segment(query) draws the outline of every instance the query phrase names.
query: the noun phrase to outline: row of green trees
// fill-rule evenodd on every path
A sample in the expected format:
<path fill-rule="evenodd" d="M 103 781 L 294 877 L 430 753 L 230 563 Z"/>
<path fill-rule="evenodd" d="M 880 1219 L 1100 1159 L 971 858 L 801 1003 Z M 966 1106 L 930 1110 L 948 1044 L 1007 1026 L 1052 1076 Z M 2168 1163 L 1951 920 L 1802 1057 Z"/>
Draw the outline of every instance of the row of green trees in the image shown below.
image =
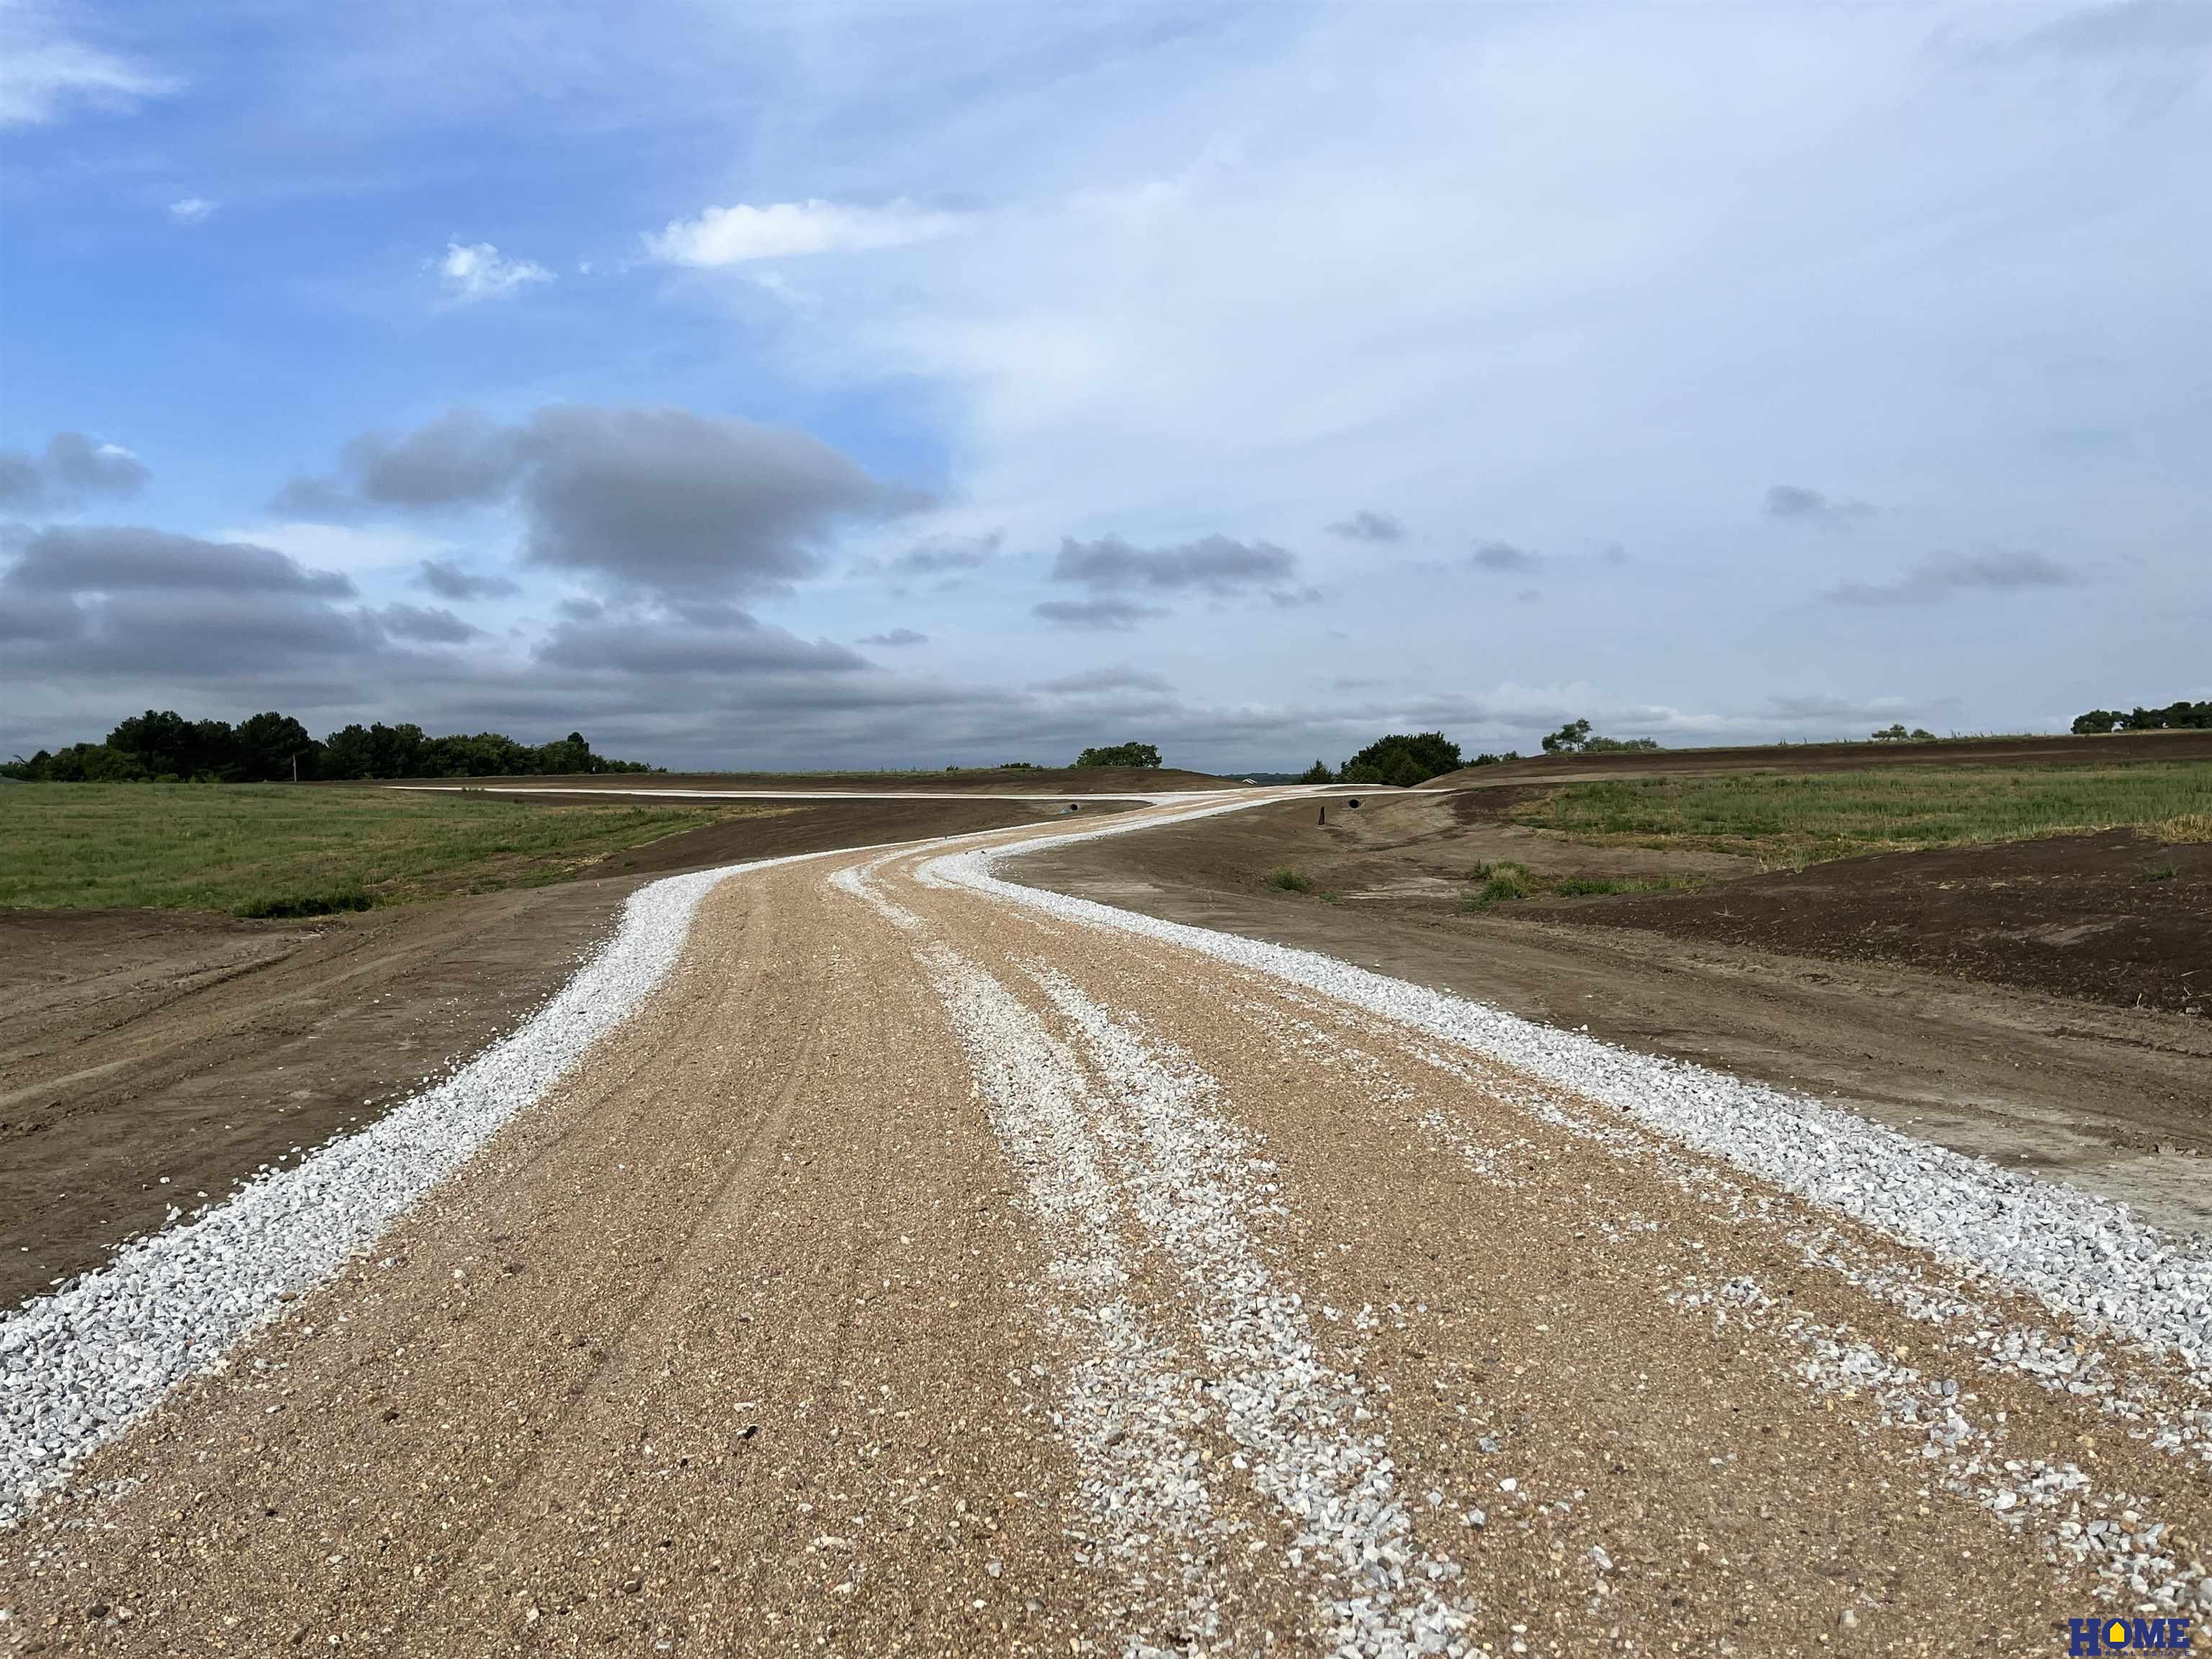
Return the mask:
<path fill-rule="evenodd" d="M 2212 701 L 2197 702 L 2178 701 L 2160 709 L 2139 707 L 2126 714 L 2100 708 L 2081 714 L 2072 723 L 2071 731 L 2077 735 L 2125 731 L 2142 731 L 2179 729 L 2212 729 Z"/>
<path fill-rule="evenodd" d="M 223 782 L 561 775 L 595 772 L 643 773 L 656 769 L 646 764 L 614 760 L 595 754 L 580 732 L 535 746 L 495 732 L 430 737 L 416 725 L 349 724 L 318 742 L 295 717 L 273 711 L 256 714 L 234 725 L 217 720 L 188 720 L 174 711 L 148 711 L 119 722 L 102 743 L 81 743 L 0 765 L 0 775 L 27 781 L 194 781 Z"/>

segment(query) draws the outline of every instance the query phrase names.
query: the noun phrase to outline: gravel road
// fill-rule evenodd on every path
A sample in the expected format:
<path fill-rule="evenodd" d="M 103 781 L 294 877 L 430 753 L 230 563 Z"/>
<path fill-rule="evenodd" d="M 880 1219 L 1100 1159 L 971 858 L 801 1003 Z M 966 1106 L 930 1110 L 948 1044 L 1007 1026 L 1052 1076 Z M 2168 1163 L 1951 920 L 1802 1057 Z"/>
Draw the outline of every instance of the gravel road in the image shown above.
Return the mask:
<path fill-rule="evenodd" d="M 991 866 L 1032 829 L 915 848 L 794 860 L 644 889 L 608 951 L 528 1026 L 381 1123 L 0 1322 L 0 1456 L 15 1511 L 0 1537 L 0 1628 L 22 1651 L 129 1653 L 1490 1654 L 2064 1651 L 2065 1619 L 2212 1605 L 2199 1541 L 2212 1515 L 2212 1254 L 2078 1191 L 2000 1170 L 1762 1086 L 1616 1048 L 1328 960 L 1006 884 Z M 1122 817 L 1091 835 L 1222 806 L 1182 805 Z"/>

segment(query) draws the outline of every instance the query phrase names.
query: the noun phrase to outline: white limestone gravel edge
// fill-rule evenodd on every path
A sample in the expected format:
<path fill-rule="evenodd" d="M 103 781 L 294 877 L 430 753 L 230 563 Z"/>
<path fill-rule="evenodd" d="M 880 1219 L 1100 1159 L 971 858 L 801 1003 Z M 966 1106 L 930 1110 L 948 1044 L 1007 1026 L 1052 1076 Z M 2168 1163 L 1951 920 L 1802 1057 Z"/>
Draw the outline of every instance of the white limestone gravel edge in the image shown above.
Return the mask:
<path fill-rule="evenodd" d="M 926 885 L 958 887 L 1073 922 L 1167 942 L 1304 988 L 1432 1035 L 1598 1102 L 1694 1148 L 2077 1317 L 2178 1355 L 2193 1368 L 2212 1364 L 2212 1246 L 2201 1237 L 2169 1236 L 2116 1204 L 2063 1182 L 2009 1170 L 1899 1133 L 1812 1098 L 1523 1018 L 1498 1007 L 1408 983 L 1321 954 L 1155 918 L 1001 878 L 994 866 L 1041 842 L 957 851 L 928 860 L 915 872 Z M 1051 838 L 1054 846 L 1139 830 L 1163 822 L 1153 815 Z M 1237 809 L 1238 802 L 1177 815 L 1177 822 Z"/>

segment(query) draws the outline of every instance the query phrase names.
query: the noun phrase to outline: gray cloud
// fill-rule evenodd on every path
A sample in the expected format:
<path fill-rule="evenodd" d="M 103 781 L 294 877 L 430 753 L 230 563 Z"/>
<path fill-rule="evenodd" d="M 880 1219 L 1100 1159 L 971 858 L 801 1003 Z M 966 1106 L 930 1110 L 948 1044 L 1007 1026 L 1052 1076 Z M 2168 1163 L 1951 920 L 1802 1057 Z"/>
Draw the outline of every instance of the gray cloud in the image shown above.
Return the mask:
<path fill-rule="evenodd" d="M 918 498 L 876 482 L 852 461 L 810 436 L 731 421 L 712 421 L 674 409 L 562 409 L 543 410 L 532 422 L 524 446 L 529 465 L 522 492 L 532 525 L 526 555 L 535 563 L 599 575 L 617 585 L 662 592 L 750 591 L 779 588 L 819 568 L 821 539 L 841 520 L 887 516 L 921 504 Z"/>
<path fill-rule="evenodd" d="M 672 595 L 772 592 L 819 569 L 824 540 L 842 523 L 889 519 L 927 505 L 925 495 L 876 480 L 849 459 L 807 434 L 666 407 L 555 405 L 515 427 L 501 427 L 471 411 L 454 410 L 407 434 L 366 434 L 346 446 L 341 459 L 347 485 L 301 479 L 278 497 L 279 510 L 343 513 L 379 507 L 420 510 L 518 501 L 527 520 L 525 558 L 542 566 L 596 576 L 615 590 Z"/>
<path fill-rule="evenodd" d="M 1045 601 L 1031 606 L 1032 612 L 1040 618 L 1062 627 L 1095 630 L 1128 630 L 1146 620 L 1168 614 L 1164 610 L 1117 599 L 1104 598 L 1078 601 Z"/>
<path fill-rule="evenodd" d="M 1121 690 L 1139 690 L 1158 693 L 1170 693 L 1174 687 L 1160 675 L 1125 666 L 1108 666 L 1036 683 L 1034 689 L 1051 695 L 1073 696 L 1091 696 Z"/>
<path fill-rule="evenodd" d="M 513 596 L 520 591 L 518 584 L 504 577 L 476 575 L 449 562 L 427 558 L 420 562 L 414 583 L 446 599 L 457 602 Z"/>
<path fill-rule="evenodd" d="M 283 553 L 250 544 L 215 543 L 137 526 L 52 526 L 33 535 L 3 580 L 8 587 L 42 592 L 148 591 L 283 593 L 326 599 L 352 595 L 355 586 L 343 574 L 308 569 Z"/>
<path fill-rule="evenodd" d="M 1085 544 L 1064 538 L 1051 574 L 1054 580 L 1084 584 L 1097 591 L 1121 589 L 1198 590 L 1222 596 L 1273 586 L 1294 576 L 1297 560 L 1285 550 L 1264 541 L 1248 544 L 1217 534 L 1185 544 L 1141 550 L 1114 536 Z"/>
<path fill-rule="evenodd" d="M 38 460 L 27 452 L 11 448 L 0 448 L 0 504 L 27 505 L 40 499 L 44 494 L 44 476 Z"/>
<path fill-rule="evenodd" d="M 471 410 L 453 410 L 410 433 L 397 435 L 368 433 L 347 443 L 341 459 L 360 496 L 374 504 L 410 507 L 441 507 L 487 501 L 502 496 L 511 486 L 521 461 L 520 434 Z"/>
<path fill-rule="evenodd" d="M 767 674 L 840 675 L 868 668 L 867 661 L 848 647 L 824 640 L 809 641 L 735 611 L 705 607 L 688 612 L 604 611 L 590 621 L 573 618 L 557 624 L 537 654 L 538 661 L 568 671 L 607 672 L 662 681 L 685 676 L 744 677 Z"/>
<path fill-rule="evenodd" d="M 1540 556 L 1517 546 L 1500 541 L 1492 540 L 1478 544 L 1470 556 L 1471 562 L 1480 568 L 1495 572 L 1527 572 L 1540 568 L 1542 562 Z"/>
<path fill-rule="evenodd" d="M 9 618 L 10 666 L 29 671 L 41 686 L 71 678 L 161 676 L 176 682 L 252 681 L 276 672 L 357 664 L 386 648 L 385 632 L 374 617 L 349 604 L 354 586 L 343 574 L 307 568 L 280 552 L 247 544 L 214 543 L 135 526 L 53 526 L 35 534 L 0 579 L 0 615 Z"/>
<path fill-rule="evenodd" d="M 1997 595 L 2075 586 L 2081 580 L 2075 572 L 2039 553 L 1998 549 L 1972 556 L 1940 552 L 1923 558 L 1893 581 L 1884 583 L 1846 582 L 1829 590 L 1821 597 L 1832 603 L 1868 606 L 1911 605 L 1936 602 L 1968 592 Z"/>
<path fill-rule="evenodd" d="M 394 638 L 428 643 L 459 643 L 478 635 L 483 631 L 443 608 L 416 606 L 404 604 L 392 604 L 374 613 L 376 621 Z"/>
<path fill-rule="evenodd" d="M 889 562 L 893 571 L 920 574 L 939 574 L 975 568 L 989 562 L 996 555 L 1003 541 L 1003 532 L 994 531 L 980 536 L 957 539 L 940 539 L 925 543 L 892 558 Z"/>
<path fill-rule="evenodd" d="M 1768 518 L 1808 523 L 1828 528 L 1843 528 L 1874 515 L 1875 508 L 1858 501 L 1832 499 L 1816 490 L 1798 485 L 1775 484 L 1765 493 L 1763 510 Z"/>
<path fill-rule="evenodd" d="M 899 627 L 883 632 L 861 637 L 858 642 L 862 645 L 889 647 L 900 647 L 919 646 L 928 642 L 929 636 L 908 628 Z"/>
<path fill-rule="evenodd" d="M 62 431 L 50 437 L 41 458 L 21 449 L 0 449 L 0 502 L 27 510 L 76 504 L 88 497 L 128 495 L 141 489 L 151 473 L 135 455 L 116 445 L 99 443 L 81 432 Z"/>
<path fill-rule="evenodd" d="M 1330 523 L 1326 527 L 1330 532 L 1348 539 L 1376 543 L 1395 544 L 1405 539 L 1407 530 L 1402 522 L 1393 514 L 1362 509 L 1344 520 Z"/>

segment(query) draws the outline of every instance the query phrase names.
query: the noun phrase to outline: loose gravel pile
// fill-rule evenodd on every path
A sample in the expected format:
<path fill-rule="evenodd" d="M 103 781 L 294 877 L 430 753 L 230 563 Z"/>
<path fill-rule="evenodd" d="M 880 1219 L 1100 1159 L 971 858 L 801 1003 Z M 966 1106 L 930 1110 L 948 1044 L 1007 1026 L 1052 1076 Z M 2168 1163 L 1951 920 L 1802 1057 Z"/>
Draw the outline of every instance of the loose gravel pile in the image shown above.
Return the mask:
<path fill-rule="evenodd" d="M 1306 988 L 1440 1037 L 1615 1109 L 1654 1129 L 1917 1247 L 1980 1270 L 2068 1314 L 2179 1353 L 2193 1367 L 2212 1366 L 2212 1249 L 2198 1239 L 2176 1240 L 2136 1219 L 2125 1208 L 2060 1182 L 2014 1172 L 1902 1134 L 1812 1099 L 1522 1018 L 1500 1009 L 1407 983 L 1318 954 L 1145 916 L 1000 878 L 993 867 L 1022 846 L 981 848 L 933 859 L 918 873 L 925 882 L 960 886 L 1069 921 L 1168 942 Z M 1060 840 L 1092 839 L 1146 827 L 1134 822 L 1095 828 Z"/>

